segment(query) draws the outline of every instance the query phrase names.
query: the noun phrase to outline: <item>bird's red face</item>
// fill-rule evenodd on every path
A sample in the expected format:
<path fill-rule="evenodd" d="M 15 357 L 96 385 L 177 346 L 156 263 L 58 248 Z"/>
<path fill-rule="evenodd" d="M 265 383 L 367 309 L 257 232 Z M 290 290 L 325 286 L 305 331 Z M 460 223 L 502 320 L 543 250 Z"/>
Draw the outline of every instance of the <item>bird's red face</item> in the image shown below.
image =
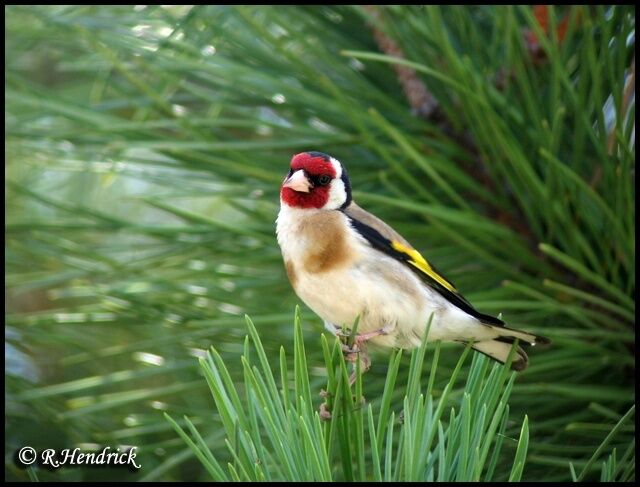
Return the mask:
<path fill-rule="evenodd" d="M 303 209 L 336 209 L 342 207 L 351 198 L 348 180 L 346 173 L 338 161 L 325 154 L 317 152 L 303 152 L 296 155 L 291 159 L 290 170 L 281 187 L 280 196 L 282 203 L 294 208 Z"/>

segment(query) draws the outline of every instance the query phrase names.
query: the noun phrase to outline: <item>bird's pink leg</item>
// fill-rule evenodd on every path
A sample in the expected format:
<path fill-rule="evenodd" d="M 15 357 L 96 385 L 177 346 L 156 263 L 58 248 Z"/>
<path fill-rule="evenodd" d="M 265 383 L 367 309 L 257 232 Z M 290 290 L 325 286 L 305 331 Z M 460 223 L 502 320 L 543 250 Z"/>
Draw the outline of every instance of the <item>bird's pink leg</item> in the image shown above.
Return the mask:
<path fill-rule="evenodd" d="M 364 373 L 370 368 L 371 363 L 367 351 L 367 342 L 373 338 L 380 336 L 387 335 L 395 327 L 390 325 L 385 325 L 384 327 L 368 332 L 356 335 L 352 346 L 349 346 L 343 343 L 343 352 L 347 361 L 352 362 L 360 361 L 361 368 L 361 372 Z M 356 371 L 354 370 L 349 379 L 350 385 L 354 384 L 357 377 Z M 342 338 L 347 338 L 351 336 L 339 331 L 338 335 Z"/>
<path fill-rule="evenodd" d="M 361 373 L 365 373 L 370 367 L 371 363 L 367 351 L 367 341 L 373 338 L 389 334 L 395 328 L 395 324 L 391 325 L 389 324 L 381 328 L 370 332 L 359 334 L 354 337 L 354 341 L 351 347 L 343 343 L 342 348 L 346 361 L 353 362 L 360 361 L 360 367 Z M 325 328 L 337 336 L 343 341 L 348 339 L 352 335 L 344 332 L 337 326 L 325 321 Z M 332 416 L 330 411 L 327 408 L 327 402 L 320 404 L 319 415 L 322 420 L 330 420 Z M 357 377 L 357 367 L 354 367 L 354 371 L 349 378 L 349 383 L 351 387 L 355 384 Z M 322 389 L 320 396 L 326 399 L 328 393 Z"/>
<path fill-rule="evenodd" d="M 389 334 L 396 326 L 388 324 L 378 329 L 366 333 L 358 334 L 354 337 L 353 346 L 343 345 L 343 350 L 346 355 L 349 355 L 360 352 L 362 348 L 366 348 L 366 342 L 376 337 Z M 348 339 L 351 335 L 340 330 L 336 330 L 336 335 L 342 339 Z M 355 361 L 355 359 L 346 358 L 350 361 Z"/>

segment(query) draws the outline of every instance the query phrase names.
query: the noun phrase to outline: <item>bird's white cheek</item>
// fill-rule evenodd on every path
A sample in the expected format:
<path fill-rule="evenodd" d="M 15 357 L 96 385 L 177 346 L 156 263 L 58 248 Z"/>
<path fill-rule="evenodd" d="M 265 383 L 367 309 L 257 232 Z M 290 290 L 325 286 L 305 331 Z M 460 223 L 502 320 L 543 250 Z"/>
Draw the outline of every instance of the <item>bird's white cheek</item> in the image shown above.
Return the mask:
<path fill-rule="evenodd" d="M 330 157 L 330 162 L 332 165 L 335 172 L 335 178 L 339 180 L 340 178 L 341 180 L 342 172 L 342 166 L 340 162 L 336 159 L 332 157 Z"/>
<path fill-rule="evenodd" d="M 344 204 L 347 199 L 347 195 L 345 187 L 343 181 L 339 179 L 334 179 L 332 183 L 329 191 L 329 195 L 327 203 L 325 204 L 325 208 L 330 209 L 335 209 L 339 208 Z"/>

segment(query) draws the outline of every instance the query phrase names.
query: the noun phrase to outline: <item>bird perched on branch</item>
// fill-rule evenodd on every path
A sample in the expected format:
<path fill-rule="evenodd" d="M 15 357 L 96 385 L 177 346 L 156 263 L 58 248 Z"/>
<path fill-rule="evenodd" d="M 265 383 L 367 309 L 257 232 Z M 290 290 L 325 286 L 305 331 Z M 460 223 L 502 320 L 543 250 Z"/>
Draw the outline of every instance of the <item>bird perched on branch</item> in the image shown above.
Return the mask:
<path fill-rule="evenodd" d="M 323 320 L 327 329 L 335 334 L 344 336 L 343 327 L 352 326 L 358 317 L 358 333 L 352 346 L 346 349 L 348 360 L 360 359 L 365 371 L 370 364 L 366 351 L 367 342 L 388 347 L 412 348 L 420 345 L 427 329 L 427 323 L 433 314 L 428 341 L 471 343 L 474 349 L 504 364 L 515 340 L 524 345 L 548 343 L 548 339 L 525 331 L 509 328 L 498 318 L 478 312 L 459 292 L 452 283 L 441 274 L 405 239 L 382 220 L 364 210 L 353 201 L 350 182 L 345 167 L 336 159 L 320 152 L 304 152 L 294 156 L 280 191 L 281 206 L 277 220 L 277 237 L 283 256 L 287 275 L 297 295 Z M 528 366 L 528 356 L 519 344 L 510 367 L 520 372 Z"/>

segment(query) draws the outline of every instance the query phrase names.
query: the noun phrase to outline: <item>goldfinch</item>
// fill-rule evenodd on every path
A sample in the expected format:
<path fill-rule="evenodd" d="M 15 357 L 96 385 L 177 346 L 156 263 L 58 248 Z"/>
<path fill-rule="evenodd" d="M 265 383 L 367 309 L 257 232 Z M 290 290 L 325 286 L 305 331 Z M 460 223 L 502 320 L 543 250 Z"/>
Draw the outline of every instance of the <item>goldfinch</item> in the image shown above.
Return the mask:
<path fill-rule="evenodd" d="M 352 200 L 351 185 L 345 167 L 335 158 L 319 152 L 304 152 L 294 156 L 280 190 L 280 209 L 276 224 L 277 239 L 281 249 L 287 275 L 296 293 L 309 308 L 322 318 L 328 331 L 340 335 L 342 329 L 352 326 L 358 317 L 358 332 L 352 352 L 361 352 L 363 364 L 367 369 L 366 343 L 409 349 L 420 345 L 427 328 L 428 319 L 433 315 L 427 341 L 472 343 L 472 348 L 504 364 L 515 340 L 527 345 L 549 343 L 548 339 L 525 331 L 509 328 L 498 318 L 478 312 L 447 279 L 400 235 L 380 219 L 361 208 Z M 522 371 L 528 366 L 528 356 L 519 345 L 511 365 L 512 370 Z"/>

